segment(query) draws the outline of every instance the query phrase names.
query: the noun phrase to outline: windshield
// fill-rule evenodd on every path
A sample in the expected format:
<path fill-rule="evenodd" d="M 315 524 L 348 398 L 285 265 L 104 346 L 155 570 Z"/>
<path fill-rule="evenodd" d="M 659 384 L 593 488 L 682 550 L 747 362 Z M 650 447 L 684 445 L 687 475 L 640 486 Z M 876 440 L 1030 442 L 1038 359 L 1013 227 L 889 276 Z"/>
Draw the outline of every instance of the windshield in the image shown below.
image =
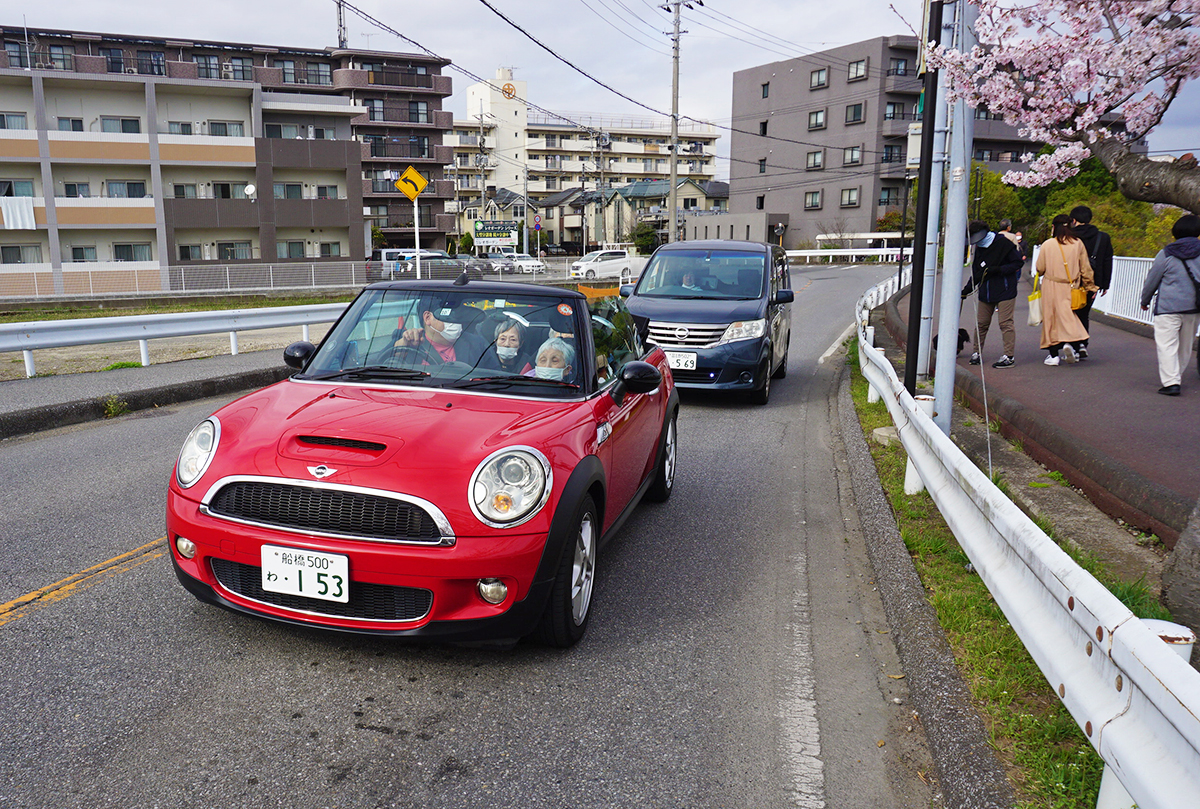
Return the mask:
<path fill-rule="evenodd" d="M 602 251 L 594 251 L 585 254 L 580 260 L 582 262 L 596 261 L 601 254 Z"/>
<path fill-rule="evenodd" d="M 588 317 L 584 300 L 552 294 L 499 295 L 463 290 L 387 289 L 365 289 L 329 334 L 299 378 L 446 388 L 490 389 L 556 399 L 577 394 L 587 373 L 576 346 L 577 323 Z"/>
<path fill-rule="evenodd" d="M 656 252 L 643 273 L 635 291 L 638 296 L 669 298 L 753 299 L 761 298 L 763 291 L 765 254 L 759 251 L 680 249 Z"/>

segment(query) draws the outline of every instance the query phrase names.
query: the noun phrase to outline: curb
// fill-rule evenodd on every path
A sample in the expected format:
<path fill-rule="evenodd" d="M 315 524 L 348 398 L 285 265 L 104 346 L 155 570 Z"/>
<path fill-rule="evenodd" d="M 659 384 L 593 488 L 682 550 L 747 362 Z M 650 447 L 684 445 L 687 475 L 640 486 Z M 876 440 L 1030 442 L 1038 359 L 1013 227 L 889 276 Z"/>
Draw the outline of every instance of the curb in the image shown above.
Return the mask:
<path fill-rule="evenodd" d="M 945 806 L 990 809 L 1013 806 L 1014 798 L 1005 771 L 995 755 L 982 719 L 974 708 L 971 694 L 959 671 L 943 629 L 921 583 L 883 491 L 849 392 L 850 373 L 843 369 L 837 398 L 841 432 L 868 552 L 903 670 L 906 674 L 910 696 L 930 746 Z"/>
<path fill-rule="evenodd" d="M 293 369 L 283 366 L 276 368 L 262 369 L 206 379 L 124 393 L 117 396 L 124 401 L 126 411 L 130 412 L 207 398 L 245 390 L 261 388 L 286 378 L 294 373 Z M 0 440 L 64 426 L 107 418 L 105 410 L 109 397 L 105 396 L 0 414 Z"/>
<path fill-rule="evenodd" d="M 1043 465 L 1061 472 L 1105 513 L 1141 530 L 1158 535 L 1168 548 L 1173 548 L 1195 505 L 1184 497 L 1144 477 L 1128 466 L 1106 454 L 1081 444 L 1067 433 L 1015 399 L 990 392 L 987 396 L 988 414 L 1001 421 L 1001 434 L 1007 438 L 1020 440 L 1026 453 Z M 983 387 L 979 380 L 962 367 L 956 365 L 955 388 L 966 400 L 969 407 L 982 417 Z M 884 323 L 888 332 L 903 351 L 907 341 L 907 329 L 896 304 L 896 299 L 906 291 L 902 290 L 884 304 Z"/>

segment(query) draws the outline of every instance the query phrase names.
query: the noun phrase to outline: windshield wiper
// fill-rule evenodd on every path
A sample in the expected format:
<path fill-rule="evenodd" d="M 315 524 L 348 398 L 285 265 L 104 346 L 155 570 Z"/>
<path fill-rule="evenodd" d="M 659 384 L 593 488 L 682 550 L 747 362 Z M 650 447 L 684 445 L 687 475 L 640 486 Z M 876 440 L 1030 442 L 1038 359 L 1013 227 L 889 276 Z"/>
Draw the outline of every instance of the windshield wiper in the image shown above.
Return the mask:
<path fill-rule="evenodd" d="M 563 381 L 521 376 L 498 376 L 482 377 L 456 381 L 452 386 L 456 388 L 463 388 L 497 384 L 520 385 L 526 384 L 549 385 L 578 389 L 579 385 Z"/>
<path fill-rule="evenodd" d="M 375 365 L 346 369 L 322 375 L 315 375 L 311 378 L 318 380 L 325 380 L 341 378 L 368 377 L 387 377 L 407 380 L 424 378 L 431 376 L 428 372 L 412 369 L 406 369 Z"/>

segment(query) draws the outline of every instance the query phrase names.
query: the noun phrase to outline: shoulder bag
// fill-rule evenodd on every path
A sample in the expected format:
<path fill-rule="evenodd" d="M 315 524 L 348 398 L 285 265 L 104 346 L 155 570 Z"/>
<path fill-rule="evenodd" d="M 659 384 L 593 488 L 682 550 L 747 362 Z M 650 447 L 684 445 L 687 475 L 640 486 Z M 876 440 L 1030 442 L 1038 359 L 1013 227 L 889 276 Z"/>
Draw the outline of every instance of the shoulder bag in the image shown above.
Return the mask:
<path fill-rule="evenodd" d="M 1065 255 L 1065 251 L 1060 243 L 1060 249 L 1063 256 L 1064 270 L 1070 283 L 1071 301 L 1071 306 L 1072 310 L 1076 310 L 1084 308 L 1087 304 L 1087 291 L 1082 288 L 1082 271 L 1076 279 L 1071 279 L 1067 259 Z"/>

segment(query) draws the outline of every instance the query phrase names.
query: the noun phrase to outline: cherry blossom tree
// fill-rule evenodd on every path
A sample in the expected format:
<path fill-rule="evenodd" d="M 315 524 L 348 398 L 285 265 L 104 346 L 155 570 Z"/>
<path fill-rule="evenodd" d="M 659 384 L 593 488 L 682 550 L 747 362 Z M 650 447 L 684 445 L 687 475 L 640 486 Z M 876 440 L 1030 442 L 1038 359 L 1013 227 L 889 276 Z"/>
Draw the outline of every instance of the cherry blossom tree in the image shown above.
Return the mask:
<path fill-rule="evenodd" d="M 1145 137 L 1160 121 L 1186 82 L 1200 75 L 1200 0 L 970 0 L 980 8 L 976 31 L 979 44 L 967 53 L 940 46 L 931 56 L 931 62 L 945 71 L 951 98 L 964 98 L 971 107 L 984 106 L 1019 128 L 1022 135 L 1054 147 L 1052 153 L 1022 158 L 1031 164 L 1029 171 L 1006 173 L 1004 182 L 1028 188 L 1073 177 L 1083 159 L 1094 154 L 1115 177 L 1120 191 L 1131 199 L 1172 204 L 1200 214 L 1200 175 L 1195 161 L 1155 162 L 1131 152 L 1130 145 Z"/>

